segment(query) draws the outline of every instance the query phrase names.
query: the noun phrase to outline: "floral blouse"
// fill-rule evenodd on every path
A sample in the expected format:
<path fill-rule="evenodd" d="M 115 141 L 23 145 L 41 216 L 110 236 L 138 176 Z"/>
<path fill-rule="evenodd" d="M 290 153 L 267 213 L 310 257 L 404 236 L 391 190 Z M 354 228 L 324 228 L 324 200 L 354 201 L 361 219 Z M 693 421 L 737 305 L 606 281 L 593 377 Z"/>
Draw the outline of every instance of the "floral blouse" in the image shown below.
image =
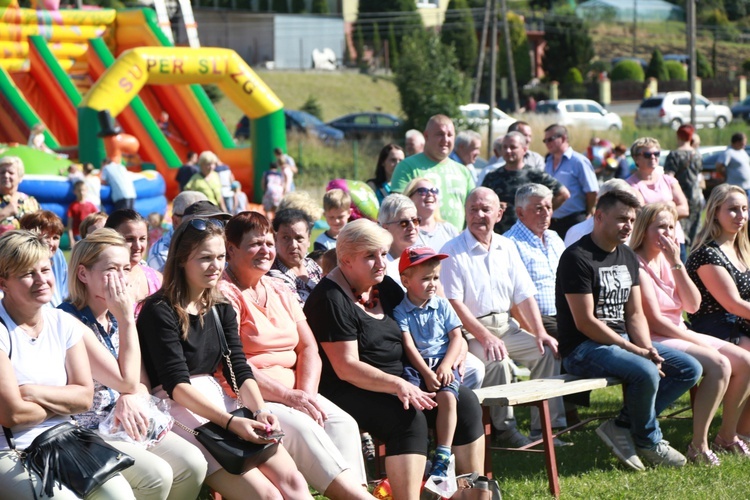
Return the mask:
<path fill-rule="evenodd" d="M 18 192 L 18 209 L 17 214 L 1 219 L 0 220 L 0 234 L 1 234 L 7 231 L 20 228 L 20 219 L 25 215 L 40 210 L 40 207 L 37 201 L 34 197 Z M 11 195 L 5 195 L 0 198 L 0 209 L 6 208 L 11 201 Z"/>

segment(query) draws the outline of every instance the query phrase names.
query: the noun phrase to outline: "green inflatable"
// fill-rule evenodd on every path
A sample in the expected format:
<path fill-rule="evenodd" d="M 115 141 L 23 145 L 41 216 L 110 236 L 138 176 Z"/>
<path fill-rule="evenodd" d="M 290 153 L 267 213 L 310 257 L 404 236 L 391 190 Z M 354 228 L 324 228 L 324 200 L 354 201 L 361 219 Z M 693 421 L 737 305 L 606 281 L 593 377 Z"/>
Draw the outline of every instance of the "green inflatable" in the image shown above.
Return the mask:
<path fill-rule="evenodd" d="M 38 175 L 59 175 L 60 169 L 65 170 L 72 162 L 70 160 L 57 157 L 56 155 L 37 150 L 27 146 L 20 145 L 12 147 L 0 145 L 0 157 L 11 156 L 17 156 L 23 161 L 25 174 Z"/>

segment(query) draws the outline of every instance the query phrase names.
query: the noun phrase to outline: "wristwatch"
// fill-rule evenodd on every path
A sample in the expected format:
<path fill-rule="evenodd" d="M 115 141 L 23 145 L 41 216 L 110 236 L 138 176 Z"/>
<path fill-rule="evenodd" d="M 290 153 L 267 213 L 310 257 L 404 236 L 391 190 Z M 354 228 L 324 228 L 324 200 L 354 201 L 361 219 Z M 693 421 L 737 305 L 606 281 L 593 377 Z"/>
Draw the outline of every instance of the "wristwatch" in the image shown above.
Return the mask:
<path fill-rule="evenodd" d="M 677 263 L 670 268 L 674 270 L 679 270 L 683 268 L 683 267 L 682 263 Z"/>

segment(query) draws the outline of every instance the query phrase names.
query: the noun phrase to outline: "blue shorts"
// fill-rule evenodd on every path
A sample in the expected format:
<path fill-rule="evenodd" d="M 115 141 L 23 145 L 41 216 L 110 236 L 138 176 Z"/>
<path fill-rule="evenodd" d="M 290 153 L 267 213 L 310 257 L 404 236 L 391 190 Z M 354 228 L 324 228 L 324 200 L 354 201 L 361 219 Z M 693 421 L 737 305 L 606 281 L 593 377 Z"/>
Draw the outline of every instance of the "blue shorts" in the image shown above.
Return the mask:
<path fill-rule="evenodd" d="M 405 366 L 402 378 L 426 392 L 427 390 L 424 380 L 422 376 L 417 369 L 411 366 Z M 461 382 L 461 378 L 457 370 L 453 370 L 454 379 L 451 383 L 438 389 L 438 392 L 445 391 L 452 393 L 458 400 L 458 390 Z M 425 358 L 424 361 L 432 371 L 435 371 L 438 366 L 442 362 L 442 358 Z"/>

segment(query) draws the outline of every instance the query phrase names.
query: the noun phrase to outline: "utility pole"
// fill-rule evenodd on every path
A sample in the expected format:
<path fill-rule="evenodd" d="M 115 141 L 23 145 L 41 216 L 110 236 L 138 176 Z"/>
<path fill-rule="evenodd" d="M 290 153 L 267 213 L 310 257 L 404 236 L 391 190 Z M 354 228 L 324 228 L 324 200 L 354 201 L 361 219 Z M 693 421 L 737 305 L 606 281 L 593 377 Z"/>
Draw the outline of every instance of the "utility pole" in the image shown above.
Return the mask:
<path fill-rule="evenodd" d="M 507 4 L 506 0 L 501 0 L 501 6 L 503 22 L 504 40 L 506 50 L 506 54 L 508 66 L 508 70 L 511 89 L 511 94 L 513 105 L 513 110 L 515 111 L 519 109 L 520 105 L 513 57 L 513 53 L 511 45 L 507 8 Z"/>
<path fill-rule="evenodd" d="M 490 54 L 490 99 L 488 117 L 488 128 L 487 155 L 488 159 L 492 156 L 493 126 L 494 110 L 496 106 L 496 87 L 497 65 L 497 34 L 497 0 L 491 0 L 492 3 L 490 19 L 492 20 L 491 47 Z"/>
<path fill-rule="evenodd" d="M 633 0 L 633 28 L 632 51 L 632 56 L 635 57 L 636 55 L 637 31 L 637 0 Z"/>
<path fill-rule="evenodd" d="M 475 84 L 472 102 L 478 103 L 481 87 L 486 49 L 488 27 L 492 0 L 485 0 L 485 7 L 482 32 L 476 71 Z"/>
<path fill-rule="evenodd" d="M 688 38 L 689 72 L 690 107 L 690 123 L 695 125 L 696 121 L 696 112 L 695 108 L 696 104 L 695 93 L 696 69 L 696 0 L 687 0 Z"/>

